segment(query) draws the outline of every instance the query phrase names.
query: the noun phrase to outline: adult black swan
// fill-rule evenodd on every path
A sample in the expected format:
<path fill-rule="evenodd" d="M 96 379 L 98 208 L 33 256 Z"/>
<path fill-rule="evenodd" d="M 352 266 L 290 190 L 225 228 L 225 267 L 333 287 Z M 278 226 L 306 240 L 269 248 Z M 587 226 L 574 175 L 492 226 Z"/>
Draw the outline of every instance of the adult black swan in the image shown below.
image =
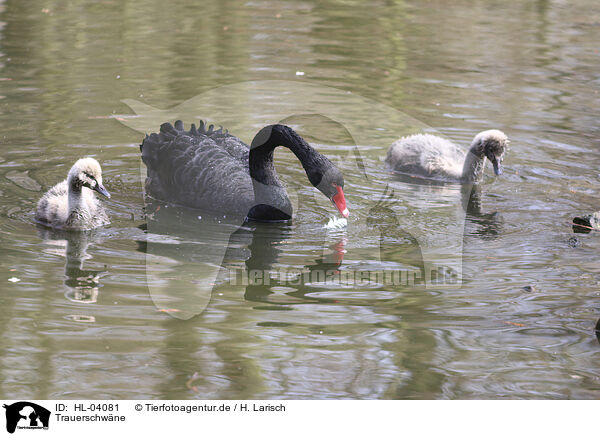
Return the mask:
<path fill-rule="evenodd" d="M 146 137 L 140 146 L 143 161 L 147 168 L 146 191 L 150 196 L 166 202 L 227 215 L 241 216 L 260 221 L 288 221 L 292 215 L 292 206 L 286 191 L 278 178 L 273 161 L 274 149 L 280 145 L 289 148 L 301 162 L 311 184 L 331 200 L 344 217 L 349 216 L 343 191 L 344 181 L 342 174 L 329 159 L 315 150 L 290 127 L 278 124 L 265 127 L 256 134 L 250 147 L 224 129 L 215 130 L 212 125 L 208 128 L 201 120 L 198 130 L 193 123 L 189 131 L 185 131 L 182 121 L 176 121 L 174 126 L 169 123 L 162 124 L 159 132 Z"/>

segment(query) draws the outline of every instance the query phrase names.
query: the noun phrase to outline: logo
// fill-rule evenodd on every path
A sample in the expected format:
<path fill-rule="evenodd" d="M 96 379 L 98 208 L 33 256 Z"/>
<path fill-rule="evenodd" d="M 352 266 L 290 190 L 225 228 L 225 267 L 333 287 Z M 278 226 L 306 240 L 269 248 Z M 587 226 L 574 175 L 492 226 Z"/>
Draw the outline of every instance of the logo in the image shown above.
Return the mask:
<path fill-rule="evenodd" d="M 6 410 L 6 428 L 9 433 L 14 433 L 16 429 L 48 429 L 51 412 L 43 407 L 31 402 L 21 401 L 23 402 L 17 402 L 10 405 L 2 405 Z"/>

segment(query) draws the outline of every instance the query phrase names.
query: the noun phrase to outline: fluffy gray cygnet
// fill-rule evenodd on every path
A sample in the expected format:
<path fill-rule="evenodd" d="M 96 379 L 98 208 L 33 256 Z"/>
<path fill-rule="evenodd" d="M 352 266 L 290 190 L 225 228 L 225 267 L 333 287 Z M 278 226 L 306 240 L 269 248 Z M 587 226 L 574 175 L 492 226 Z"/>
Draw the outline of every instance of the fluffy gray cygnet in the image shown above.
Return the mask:
<path fill-rule="evenodd" d="M 482 181 L 486 158 L 492 162 L 496 176 L 502 174 L 502 162 L 509 143 L 506 135 L 498 130 L 487 130 L 476 135 L 467 153 L 455 144 L 446 139 L 429 134 L 419 134 L 401 138 L 393 143 L 388 152 L 386 161 L 391 167 L 396 172 L 418 177 L 450 182 L 469 183 L 477 183 Z"/>
<path fill-rule="evenodd" d="M 102 184 L 102 171 L 99 163 L 94 158 L 84 158 L 77 161 L 69 171 L 67 179 L 59 183 L 46 192 L 37 204 L 35 219 L 40 223 L 50 227 L 68 230 L 88 230 L 110 223 L 102 204 L 96 199 L 93 190 L 109 198 L 109 194 Z"/>

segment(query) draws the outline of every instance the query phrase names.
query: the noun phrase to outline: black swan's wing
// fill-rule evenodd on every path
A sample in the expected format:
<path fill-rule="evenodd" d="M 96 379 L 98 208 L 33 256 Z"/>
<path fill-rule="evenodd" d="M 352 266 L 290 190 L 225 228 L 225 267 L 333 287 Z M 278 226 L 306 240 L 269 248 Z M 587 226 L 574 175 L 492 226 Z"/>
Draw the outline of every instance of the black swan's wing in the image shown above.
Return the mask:
<path fill-rule="evenodd" d="M 208 129 L 202 121 L 198 130 L 192 123 L 190 131 L 185 131 L 181 121 L 177 121 L 174 126 L 169 123 L 162 124 L 159 132 L 146 137 L 141 145 L 142 159 L 147 167 L 146 192 L 153 197 L 167 202 L 224 214 L 246 214 L 252 205 L 254 194 L 248 167 L 249 147 L 240 140 L 222 129 L 214 130 L 212 124 Z"/>
<path fill-rule="evenodd" d="M 249 146 L 237 137 L 232 135 L 225 129 L 221 125 L 218 130 L 215 130 L 213 125 L 207 126 L 204 121 L 200 120 L 198 129 L 196 130 L 194 124 L 189 131 L 196 135 L 205 135 L 219 145 L 233 157 L 238 159 L 243 162 L 247 167 L 249 156 Z M 183 123 L 178 125 L 183 129 Z"/>

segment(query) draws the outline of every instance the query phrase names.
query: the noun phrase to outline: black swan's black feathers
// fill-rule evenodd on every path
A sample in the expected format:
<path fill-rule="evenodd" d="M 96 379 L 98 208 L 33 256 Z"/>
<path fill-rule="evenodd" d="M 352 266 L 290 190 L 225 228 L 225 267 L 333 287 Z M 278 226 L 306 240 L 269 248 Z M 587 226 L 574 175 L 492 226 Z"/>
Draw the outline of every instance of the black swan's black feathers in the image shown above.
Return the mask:
<path fill-rule="evenodd" d="M 162 124 L 159 132 L 146 136 L 141 146 L 142 158 L 147 168 L 146 191 L 149 195 L 163 201 L 203 210 L 267 221 L 279 221 L 291 218 L 292 206 L 284 187 L 279 181 L 273 161 L 273 151 L 278 145 L 288 147 L 301 162 L 311 183 L 331 200 L 344 186 L 343 176 L 327 158 L 316 151 L 290 127 L 277 124 L 265 127 L 258 132 L 250 147 L 221 127 L 216 130 L 213 125 L 208 126 L 201 120 L 198 128 L 192 124 L 189 131 L 184 130 L 182 121 L 176 121 L 173 125 L 166 123 Z M 342 191 L 340 207 L 336 205 L 341 212 L 346 208 Z"/>
<path fill-rule="evenodd" d="M 141 145 L 142 159 L 147 167 L 146 192 L 153 197 L 173 203 L 190 207 L 218 211 L 224 213 L 233 213 L 246 214 L 253 203 L 253 188 L 248 169 L 248 161 L 249 147 L 238 138 L 221 129 L 215 131 L 212 125 L 208 127 L 201 120 L 198 130 L 193 124 L 189 131 L 185 131 L 181 121 L 177 121 L 174 125 L 167 123 L 162 124 L 159 133 L 154 133 L 146 137 Z"/>

